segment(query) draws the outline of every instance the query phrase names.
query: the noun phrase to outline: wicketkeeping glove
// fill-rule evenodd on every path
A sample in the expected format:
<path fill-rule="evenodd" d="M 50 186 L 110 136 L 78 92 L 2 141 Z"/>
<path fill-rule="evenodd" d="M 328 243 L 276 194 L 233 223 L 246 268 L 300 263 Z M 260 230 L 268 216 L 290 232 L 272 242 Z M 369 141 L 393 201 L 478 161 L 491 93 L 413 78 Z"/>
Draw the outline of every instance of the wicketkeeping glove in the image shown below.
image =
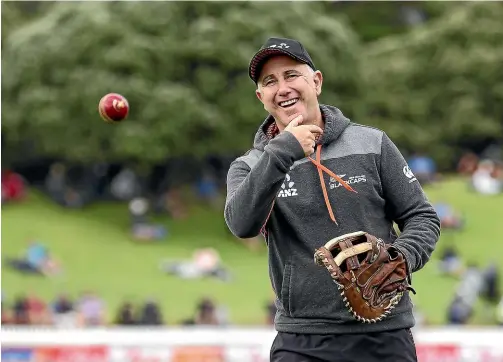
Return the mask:
<path fill-rule="evenodd" d="M 402 254 L 390 245 L 372 235 L 361 231 L 347 234 L 331 240 L 315 251 L 314 258 L 317 264 L 326 268 L 338 286 L 346 306 L 356 319 L 365 323 L 374 323 L 381 320 L 391 313 L 392 309 L 398 304 L 405 291 L 410 290 L 415 294 L 408 281 L 406 262 Z"/>

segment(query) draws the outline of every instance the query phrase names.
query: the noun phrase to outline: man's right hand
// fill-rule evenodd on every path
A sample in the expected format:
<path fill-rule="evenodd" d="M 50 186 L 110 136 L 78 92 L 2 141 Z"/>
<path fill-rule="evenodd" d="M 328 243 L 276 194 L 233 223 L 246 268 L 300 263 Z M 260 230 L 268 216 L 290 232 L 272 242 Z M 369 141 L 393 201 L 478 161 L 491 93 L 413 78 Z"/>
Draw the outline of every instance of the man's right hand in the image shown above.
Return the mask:
<path fill-rule="evenodd" d="M 301 145 L 304 151 L 305 156 L 308 156 L 314 153 L 316 143 L 315 139 L 318 134 L 322 134 L 323 130 L 319 126 L 313 125 L 302 125 L 303 120 L 303 116 L 299 115 L 292 120 L 284 130 L 285 131 L 292 133 Z"/>

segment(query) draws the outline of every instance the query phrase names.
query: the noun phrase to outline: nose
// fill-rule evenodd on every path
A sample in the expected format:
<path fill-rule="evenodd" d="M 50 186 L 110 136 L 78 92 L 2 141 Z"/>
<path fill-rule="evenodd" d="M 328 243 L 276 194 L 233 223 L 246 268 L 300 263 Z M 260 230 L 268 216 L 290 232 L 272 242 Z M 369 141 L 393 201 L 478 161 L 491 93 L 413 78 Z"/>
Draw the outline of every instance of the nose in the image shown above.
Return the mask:
<path fill-rule="evenodd" d="M 279 86 L 278 91 L 278 96 L 283 97 L 287 97 L 291 92 L 291 90 L 287 83 L 285 81 L 281 80 L 278 85 Z"/>

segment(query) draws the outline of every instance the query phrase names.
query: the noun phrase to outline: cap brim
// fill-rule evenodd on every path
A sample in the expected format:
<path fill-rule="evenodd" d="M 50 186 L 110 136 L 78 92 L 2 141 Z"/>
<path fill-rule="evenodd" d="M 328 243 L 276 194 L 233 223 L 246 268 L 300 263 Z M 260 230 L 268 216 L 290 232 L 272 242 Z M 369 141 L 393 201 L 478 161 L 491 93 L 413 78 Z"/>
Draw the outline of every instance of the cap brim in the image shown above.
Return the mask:
<path fill-rule="evenodd" d="M 282 55 L 286 55 L 302 63 L 307 64 L 305 60 L 301 59 L 287 50 L 283 49 L 275 48 L 264 48 L 257 52 L 254 56 L 250 62 L 249 69 L 249 75 L 252 80 L 257 83 L 263 63 L 268 59 L 273 56 Z"/>

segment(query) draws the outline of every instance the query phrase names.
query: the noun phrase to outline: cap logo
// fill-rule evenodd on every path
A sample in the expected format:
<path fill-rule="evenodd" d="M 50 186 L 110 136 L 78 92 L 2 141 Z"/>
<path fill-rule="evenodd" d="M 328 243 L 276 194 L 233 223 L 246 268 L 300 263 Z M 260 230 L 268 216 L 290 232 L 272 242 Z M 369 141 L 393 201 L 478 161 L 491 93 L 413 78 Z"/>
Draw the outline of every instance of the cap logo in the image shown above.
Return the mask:
<path fill-rule="evenodd" d="M 269 46 L 269 48 L 275 48 L 286 49 L 290 47 L 285 43 L 282 43 L 278 45 L 276 44 Z"/>

